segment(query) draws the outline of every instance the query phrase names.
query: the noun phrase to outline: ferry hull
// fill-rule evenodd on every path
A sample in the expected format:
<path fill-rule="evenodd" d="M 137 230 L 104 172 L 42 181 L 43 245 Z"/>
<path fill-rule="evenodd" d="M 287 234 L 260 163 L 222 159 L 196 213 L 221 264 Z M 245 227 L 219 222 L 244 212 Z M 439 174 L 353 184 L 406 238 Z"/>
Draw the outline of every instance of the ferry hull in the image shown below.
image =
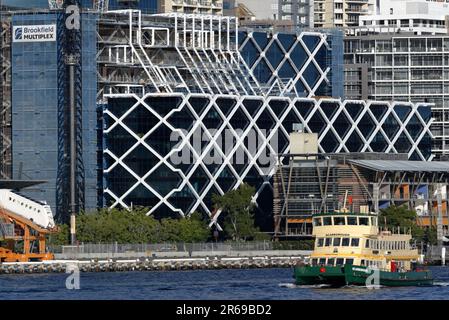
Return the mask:
<path fill-rule="evenodd" d="M 423 271 L 397 272 L 376 271 L 360 266 L 346 265 L 336 267 L 304 266 L 296 267 L 294 273 L 295 283 L 298 285 L 319 285 L 324 284 L 332 286 L 359 285 L 363 286 L 368 285 L 376 285 L 393 287 L 406 286 L 428 286 L 433 284 L 433 279 L 430 271 Z M 373 273 L 378 272 L 378 277 Z"/>
<path fill-rule="evenodd" d="M 298 285 L 321 285 L 323 284 L 338 287 L 346 285 L 344 273 L 344 269 L 341 267 L 331 267 L 309 266 L 303 266 L 299 267 L 296 267 L 294 273 L 295 283 Z"/>
<path fill-rule="evenodd" d="M 345 265 L 344 270 L 346 282 L 350 285 L 376 285 L 393 287 L 408 286 L 429 286 L 433 285 L 433 278 L 430 271 L 419 271 L 399 272 L 375 271 L 364 267 Z M 378 277 L 373 273 L 378 272 Z"/>

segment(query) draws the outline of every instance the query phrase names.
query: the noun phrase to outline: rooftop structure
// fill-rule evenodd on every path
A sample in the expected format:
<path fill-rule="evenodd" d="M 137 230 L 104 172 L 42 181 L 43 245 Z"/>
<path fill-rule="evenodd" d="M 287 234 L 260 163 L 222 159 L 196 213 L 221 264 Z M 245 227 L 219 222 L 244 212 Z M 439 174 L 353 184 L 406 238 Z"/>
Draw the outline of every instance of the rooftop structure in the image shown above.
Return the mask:
<path fill-rule="evenodd" d="M 101 70 L 100 87 L 99 95 L 118 93 L 136 93 L 141 95 L 150 92 L 254 95 L 271 96 L 299 96 L 332 95 L 334 89 L 341 98 L 343 91 L 335 89 L 342 83 L 336 80 L 342 67 L 341 58 L 341 36 L 337 33 L 304 32 L 299 34 L 277 34 L 269 35 L 265 32 L 239 31 L 236 18 L 215 16 L 178 14 L 170 13 L 142 17 L 140 11 L 114 11 L 104 14 L 100 22 L 98 63 Z M 331 66 L 336 68 L 331 73 Z"/>

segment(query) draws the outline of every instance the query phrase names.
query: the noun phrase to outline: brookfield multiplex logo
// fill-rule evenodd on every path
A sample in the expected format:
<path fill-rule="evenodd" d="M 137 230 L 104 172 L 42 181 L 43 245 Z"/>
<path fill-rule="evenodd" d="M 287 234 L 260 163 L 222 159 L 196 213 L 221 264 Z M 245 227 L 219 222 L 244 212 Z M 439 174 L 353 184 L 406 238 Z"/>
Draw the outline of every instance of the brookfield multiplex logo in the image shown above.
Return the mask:
<path fill-rule="evenodd" d="M 21 27 L 19 28 L 17 28 L 14 33 L 14 39 L 17 40 L 22 40 L 23 38 L 23 28 Z"/>
<path fill-rule="evenodd" d="M 28 26 L 14 26 L 13 31 L 13 42 L 35 42 L 52 41 L 56 41 L 56 25 L 32 25 Z"/>

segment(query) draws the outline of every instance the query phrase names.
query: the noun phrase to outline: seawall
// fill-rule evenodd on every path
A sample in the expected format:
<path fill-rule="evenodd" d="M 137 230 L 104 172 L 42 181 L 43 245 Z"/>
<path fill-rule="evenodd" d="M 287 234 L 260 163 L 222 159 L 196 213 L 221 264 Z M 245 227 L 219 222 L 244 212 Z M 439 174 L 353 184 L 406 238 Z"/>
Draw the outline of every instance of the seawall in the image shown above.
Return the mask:
<path fill-rule="evenodd" d="M 304 260 L 307 255 L 308 251 L 301 251 L 301 255 L 296 251 L 274 251 L 272 252 L 264 251 L 260 255 L 259 252 L 240 252 L 231 256 L 228 252 L 204 255 L 205 256 L 193 252 L 191 257 L 179 256 L 180 253 L 170 252 L 158 253 L 158 255 L 144 256 L 133 259 L 126 259 L 123 257 L 113 257 L 105 259 L 98 257 L 86 260 L 79 259 L 73 260 L 68 259 L 37 262 L 13 262 L 0 264 L 0 274 L 37 273 L 64 273 L 77 268 L 80 272 L 109 272 L 132 271 L 159 271 L 182 270 L 198 270 L 231 269 L 270 268 L 289 268 Z M 176 253 L 176 257 L 171 256 Z"/>

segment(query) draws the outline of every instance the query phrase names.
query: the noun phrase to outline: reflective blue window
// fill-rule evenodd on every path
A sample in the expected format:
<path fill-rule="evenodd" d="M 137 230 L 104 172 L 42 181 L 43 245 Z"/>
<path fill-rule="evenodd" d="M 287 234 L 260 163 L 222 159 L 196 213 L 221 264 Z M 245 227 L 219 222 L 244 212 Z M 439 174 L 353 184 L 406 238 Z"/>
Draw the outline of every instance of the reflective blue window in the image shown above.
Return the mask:
<path fill-rule="evenodd" d="M 317 46 L 320 41 L 320 38 L 317 36 L 308 35 L 304 35 L 302 39 L 303 41 L 306 45 L 310 52 L 313 52 Z"/>
<path fill-rule="evenodd" d="M 280 48 L 276 41 L 274 41 L 267 50 L 266 56 L 268 60 L 274 69 L 276 69 L 279 64 L 284 58 L 284 54 Z"/>

